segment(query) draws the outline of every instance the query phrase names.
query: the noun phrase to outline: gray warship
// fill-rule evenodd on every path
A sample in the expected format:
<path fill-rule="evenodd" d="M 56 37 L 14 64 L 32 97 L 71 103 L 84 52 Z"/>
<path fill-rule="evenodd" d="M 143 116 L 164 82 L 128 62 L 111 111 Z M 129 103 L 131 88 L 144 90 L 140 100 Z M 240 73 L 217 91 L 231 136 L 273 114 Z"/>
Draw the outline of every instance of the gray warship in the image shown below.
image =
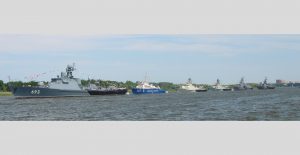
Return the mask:
<path fill-rule="evenodd" d="M 267 76 L 262 84 L 262 82 L 256 87 L 259 89 L 263 89 L 261 90 L 268 89 L 275 89 L 275 86 L 272 85 L 267 82 Z"/>
<path fill-rule="evenodd" d="M 57 78 L 52 78 L 50 83 L 46 85 L 38 86 L 34 87 L 30 86 L 26 86 L 18 87 L 10 86 L 10 88 L 13 94 L 16 98 L 32 98 L 53 97 L 68 97 L 85 96 L 89 96 L 89 93 L 85 90 L 83 88 L 81 84 L 81 80 L 73 77 L 72 72 L 75 70 L 74 63 L 73 66 L 69 65 L 67 66 L 66 71 L 67 72 L 61 72 L 61 76 L 57 76 Z"/>
<path fill-rule="evenodd" d="M 235 86 L 234 89 L 235 90 L 237 91 L 242 90 L 252 90 L 253 88 L 249 85 L 247 85 L 244 81 L 244 77 L 242 77 L 240 81 L 239 85 Z"/>

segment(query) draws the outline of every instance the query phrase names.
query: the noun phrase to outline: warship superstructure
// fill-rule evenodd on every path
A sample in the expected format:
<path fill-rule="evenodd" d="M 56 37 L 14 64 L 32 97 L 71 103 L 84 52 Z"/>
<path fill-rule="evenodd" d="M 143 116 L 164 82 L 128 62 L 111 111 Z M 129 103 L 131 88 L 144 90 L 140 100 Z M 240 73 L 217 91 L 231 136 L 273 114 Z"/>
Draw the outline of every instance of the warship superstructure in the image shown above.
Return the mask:
<path fill-rule="evenodd" d="M 39 97 L 37 98 L 46 97 L 58 97 L 85 96 L 89 96 L 89 93 L 85 90 L 83 88 L 81 84 L 81 80 L 73 77 L 72 73 L 75 69 L 74 63 L 73 66 L 69 65 L 67 66 L 66 71 L 67 72 L 61 72 L 61 75 L 51 79 L 51 83 L 50 81 L 49 84 L 40 86 L 34 86 L 36 87 L 30 86 L 26 86 L 18 87 L 10 86 L 13 94 L 16 98 L 32 98 Z"/>

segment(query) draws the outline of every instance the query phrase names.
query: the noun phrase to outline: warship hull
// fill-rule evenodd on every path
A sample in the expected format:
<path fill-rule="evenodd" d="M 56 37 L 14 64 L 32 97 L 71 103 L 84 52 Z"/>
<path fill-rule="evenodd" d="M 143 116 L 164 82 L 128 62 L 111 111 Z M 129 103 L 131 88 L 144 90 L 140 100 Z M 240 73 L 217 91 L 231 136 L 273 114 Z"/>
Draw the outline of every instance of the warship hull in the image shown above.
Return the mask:
<path fill-rule="evenodd" d="M 275 87 L 273 86 L 269 86 L 265 87 L 261 86 L 257 86 L 257 88 L 261 90 L 270 89 L 275 89 Z"/>
<path fill-rule="evenodd" d="M 196 92 L 207 92 L 209 90 L 205 89 L 198 89 L 200 90 L 196 90 Z"/>
<path fill-rule="evenodd" d="M 246 89 L 244 88 L 235 88 L 232 90 L 236 91 L 240 91 L 253 90 L 253 88 Z"/>
<path fill-rule="evenodd" d="M 233 89 L 225 88 L 227 89 L 222 89 L 222 91 L 233 91 Z"/>
<path fill-rule="evenodd" d="M 38 98 L 57 97 L 75 97 L 86 96 L 90 96 L 88 92 L 87 91 L 79 90 L 68 90 L 52 89 L 48 88 L 32 87 L 16 87 L 12 89 L 12 91 L 13 95 L 17 98 Z"/>
<path fill-rule="evenodd" d="M 249 90 L 253 90 L 253 88 L 248 87 L 250 88 L 242 87 L 234 87 L 233 90 L 236 91 L 242 91 Z"/>
<path fill-rule="evenodd" d="M 234 90 L 229 88 L 226 88 L 222 89 L 211 89 L 214 91 L 232 91 Z"/>
<path fill-rule="evenodd" d="M 209 90 L 203 89 L 189 90 L 185 89 L 180 89 L 177 91 L 182 92 L 206 92 Z"/>
<path fill-rule="evenodd" d="M 133 88 L 132 91 L 133 94 L 161 94 L 166 93 L 166 91 L 161 89 L 145 89 L 137 88 Z"/>
<path fill-rule="evenodd" d="M 115 90 L 88 90 L 88 93 L 91 95 L 125 95 L 127 93 L 127 89 L 117 89 Z"/>

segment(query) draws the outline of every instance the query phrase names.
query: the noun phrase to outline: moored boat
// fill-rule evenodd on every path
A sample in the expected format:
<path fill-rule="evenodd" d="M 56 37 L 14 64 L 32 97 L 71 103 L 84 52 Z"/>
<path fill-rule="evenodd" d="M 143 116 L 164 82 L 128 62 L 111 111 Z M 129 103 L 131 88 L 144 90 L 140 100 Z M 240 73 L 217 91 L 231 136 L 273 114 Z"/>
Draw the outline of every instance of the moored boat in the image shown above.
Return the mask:
<path fill-rule="evenodd" d="M 221 85 L 220 81 L 218 78 L 217 81 L 215 85 L 211 87 L 214 89 L 212 90 L 223 91 L 231 91 L 234 90 L 226 86 Z"/>
<path fill-rule="evenodd" d="M 275 86 L 272 85 L 267 82 L 267 78 L 265 78 L 264 82 L 262 82 L 256 87 L 259 89 L 275 89 Z"/>
<path fill-rule="evenodd" d="M 112 87 L 105 88 L 97 87 L 96 85 L 90 84 L 90 86 L 87 90 L 90 95 L 124 95 L 128 93 L 126 92 L 128 92 L 126 88 L 119 88 L 111 86 Z"/>
<path fill-rule="evenodd" d="M 146 79 L 145 80 L 145 81 L 139 83 L 136 87 L 137 88 L 133 88 L 132 91 L 133 94 L 161 94 L 166 93 L 168 92 L 162 89 L 158 86 L 154 86 L 154 85 L 148 83 Z"/>
<path fill-rule="evenodd" d="M 83 88 L 81 84 L 81 80 L 73 77 L 72 72 L 75 70 L 74 63 L 73 66 L 68 65 L 66 69 L 66 72 L 62 72 L 60 78 L 58 75 L 57 78 L 52 78 L 50 83 L 46 85 L 38 86 L 32 87 L 34 86 L 29 86 L 15 87 L 12 85 L 10 85 L 10 88 L 13 94 L 16 98 L 32 98 L 53 97 L 74 97 L 85 96 L 89 96 L 89 93 L 85 90 Z"/>
<path fill-rule="evenodd" d="M 236 87 L 235 85 L 234 90 L 238 91 L 243 90 L 252 90 L 253 88 L 249 85 L 248 85 L 244 82 L 244 78 L 241 78 L 240 82 Z"/>
<path fill-rule="evenodd" d="M 186 84 L 182 85 L 180 90 L 188 91 L 193 92 L 205 92 L 208 90 L 203 87 L 201 86 L 196 86 L 192 83 L 192 79 L 190 78 L 189 78 Z"/>

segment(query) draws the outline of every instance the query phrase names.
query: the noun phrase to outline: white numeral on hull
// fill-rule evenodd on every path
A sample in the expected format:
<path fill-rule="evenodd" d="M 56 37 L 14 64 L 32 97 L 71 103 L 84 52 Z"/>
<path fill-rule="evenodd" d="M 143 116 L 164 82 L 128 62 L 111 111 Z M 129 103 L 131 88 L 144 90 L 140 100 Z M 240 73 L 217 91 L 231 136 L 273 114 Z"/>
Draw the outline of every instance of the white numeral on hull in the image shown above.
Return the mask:
<path fill-rule="evenodd" d="M 40 94 L 40 90 L 33 90 L 32 89 L 31 94 L 36 95 Z"/>

